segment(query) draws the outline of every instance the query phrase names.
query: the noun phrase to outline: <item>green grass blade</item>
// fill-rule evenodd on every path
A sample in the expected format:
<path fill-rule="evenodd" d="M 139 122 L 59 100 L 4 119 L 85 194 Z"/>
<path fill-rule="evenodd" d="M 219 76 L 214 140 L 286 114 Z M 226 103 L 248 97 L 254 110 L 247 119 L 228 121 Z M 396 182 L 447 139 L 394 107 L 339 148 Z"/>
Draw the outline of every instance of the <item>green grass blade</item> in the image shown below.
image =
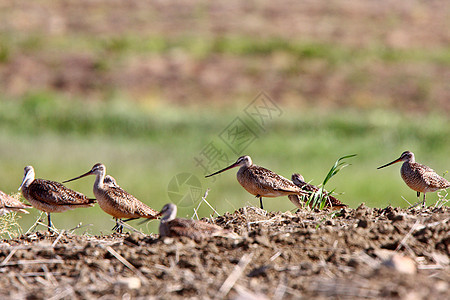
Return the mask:
<path fill-rule="evenodd" d="M 344 168 L 350 165 L 343 160 L 353 157 L 358 154 L 353 154 L 351 155 L 347 155 L 339 158 L 334 164 L 326 176 L 323 182 L 321 187 L 310 195 L 306 203 L 307 205 L 312 204 L 309 206 L 313 209 L 318 207 L 321 211 L 326 205 L 326 203 L 328 196 L 332 194 L 335 189 L 330 192 L 324 193 L 325 189 L 325 186 L 331 178 L 341 171 Z"/>

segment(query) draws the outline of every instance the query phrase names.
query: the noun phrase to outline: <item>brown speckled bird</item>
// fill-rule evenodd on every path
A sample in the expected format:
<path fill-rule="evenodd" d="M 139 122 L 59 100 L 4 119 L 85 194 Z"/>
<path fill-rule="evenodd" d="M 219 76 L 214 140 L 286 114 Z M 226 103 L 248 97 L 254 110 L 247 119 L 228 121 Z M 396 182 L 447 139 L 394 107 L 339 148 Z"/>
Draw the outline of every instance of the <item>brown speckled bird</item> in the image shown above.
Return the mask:
<path fill-rule="evenodd" d="M 401 176 L 405 183 L 412 189 L 417 192 L 417 197 L 419 197 L 422 192 L 424 195 L 422 205 L 425 208 L 425 198 L 427 192 L 434 192 L 441 189 L 445 189 L 450 187 L 450 182 L 445 179 L 437 174 L 434 170 L 429 167 L 415 162 L 415 158 L 413 153 L 409 151 L 404 151 L 399 158 L 376 169 L 380 169 L 398 162 L 403 161 L 401 169 Z"/>
<path fill-rule="evenodd" d="M 306 195 L 308 194 L 289 180 L 267 169 L 253 164 L 250 156 L 240 156 L 235 163 L 221 170 L 206 176 L 209 177 L 220 173 L 232 168 L 240 166 L 240 168 L 237 173 L 237 180 L 245 190 L 259 198 L 261 209 L 263 209 L 262 197 L 276 197 L 290 195 Z"/>
<path fill-rule="evenodd" d="M 124 222 L 139 218 L 156 219 L 159 213 L 140 201 L 132 195 L 128 193 L 117 185 L 113 177 L 108 177 L 105 184 L 106 168 L 103 164 L 98 163 L 93 166 L 91 170 L 84 174 L 63 182 L 68 182 L 90 175 L 96 175 L 96 179 L 94 183 L 93 191 L 96 198 L 101 209 L 112 216 L 116 219 L 116 226 L 112 229 L 122 233 L 123 226 L 120 224 L 119 219 L 128 218 Z"/>
<path fill-rule="evenodd" d="M 4 214 L 17 211 L 18 212 L 20 212 L 28 214 L 29 212 L 24 209 L 29 208 L 31 207 L 31 205 L 25 204 L 20 201 L 17 199 L 1 191 L 0 192 L 0 216 L 4 215 Z"/>
<path fill-rule="evenodd" d="M 304 191 L 311 193 L 318 191 L 319 189 L 318 187 L 308 183 L 304 181 L 303 175 L 297 173 L 293 173 L 291 178 L 293 183 L 299 187 Z M 325 207 L 328 207 L 332 209 L 340 209 L 349 206 L 332 196 L 328 195 Z M 291 202 L 299 208 L 303 208 L 303 203 L 305 203 L 307 198 L 305 197 L 301 197 L 297 195 L 289 195 L 288 197 Z M 329 193 L 325 190 L 323 190 L 324 195 Z"/>
<path fill-rule="evenodd" d="M 29 201 L 31 205 L 39 210 L 46 212 L 48 219 L 48 223 L 49 231 L 52 225 L 50 213 L 58 212 L 62 212 L 80 207 L 91 207 L 96 201 L 95 199 L 91 199 L 80 193 L 72 190 L 57 182 L 43 179 L 35 179 L 35 174 L 33 166 L 28 166 L 24 168 L 24 175 L 22 183 L 18 190 L 22 190 L 22 195 Z"/>
<path fill-rule="evenodd" d="M 114 177 L 110 176 L 111 175 L 106 175 L 103 181 L 104 184 L 109 186 L 118 187 L 119 187 Z"/>
<path fill-rule="evenodd" d="M 197 241 L 200 241 L 205 238 L 219 236 L 234 238 L 239 236 L 232 231 L 226 230 L 219 226 L 201 221 L 188 219 L 176 218 L 177 212 L 177 205 L 170 203 L 164 206 L 161 211 L 162 217 L 159 228 L 160 237 L 176 237 L 183 236 L 188 237 Z"/>

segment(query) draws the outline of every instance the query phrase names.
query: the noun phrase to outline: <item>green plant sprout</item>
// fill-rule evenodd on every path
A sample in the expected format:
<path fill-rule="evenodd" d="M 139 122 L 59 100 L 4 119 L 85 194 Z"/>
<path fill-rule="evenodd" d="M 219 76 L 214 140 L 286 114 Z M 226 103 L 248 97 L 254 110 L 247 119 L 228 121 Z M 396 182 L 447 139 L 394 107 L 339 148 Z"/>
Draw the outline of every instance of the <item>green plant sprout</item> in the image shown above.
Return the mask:
<path fill-rule="evenodd" d="M 356 156 L 356 153 L 351 155 L 347 155 L 339 158 L 332 167 L 326 176 L 323 182 L 318 190 L 310 194 L 306 202 L 306 205 L 311 207 L 311 209 L 318 208 L 321 210 L 325 207 L 327 200 L 328 196 L 334 192 L 334 188 L 331 192 L 325 192 L 325 186 L 331 178 L 344 168 L 350 165 L 343 160 L 349 158 Z"/>

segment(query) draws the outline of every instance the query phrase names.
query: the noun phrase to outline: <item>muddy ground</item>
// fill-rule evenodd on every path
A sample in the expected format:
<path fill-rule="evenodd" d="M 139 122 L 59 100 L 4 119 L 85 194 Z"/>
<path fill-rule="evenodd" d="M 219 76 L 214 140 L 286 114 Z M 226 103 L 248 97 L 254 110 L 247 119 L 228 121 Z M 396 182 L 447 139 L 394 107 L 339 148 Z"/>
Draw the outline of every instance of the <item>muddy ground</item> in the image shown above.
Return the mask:
<path fill-rule="evenodd" d="M 145 235 L 137 232 L 102 236 L 95 236 L 72 233 L 52 234 L 40 230 L 11 240 L 3 240 L 0 244 L 0 298 L 21 299 L 88 299 L 99 298 L 104 299 L 173 298 L 286 299 L 301 298 L 383 298 L 406 299 L 445 299 L 450 297 L 450 272 L 449 261 L 450 239 L 450 211 L 449 207 L 408 210 L 389 207 L 382 209 L 368 208 L 362 205 L 358 208 L 342 210 L 339 215 L 332 217 L 329 212 L 313 212 L 305 210 L 294 213 L 268 212 L 252 207 L 246 207 L 208 221 L 230 229 L 243 237 L 239 239 L 216 237 L 197 242 L 184 238 L 159 240 L 157 235 Z"/>

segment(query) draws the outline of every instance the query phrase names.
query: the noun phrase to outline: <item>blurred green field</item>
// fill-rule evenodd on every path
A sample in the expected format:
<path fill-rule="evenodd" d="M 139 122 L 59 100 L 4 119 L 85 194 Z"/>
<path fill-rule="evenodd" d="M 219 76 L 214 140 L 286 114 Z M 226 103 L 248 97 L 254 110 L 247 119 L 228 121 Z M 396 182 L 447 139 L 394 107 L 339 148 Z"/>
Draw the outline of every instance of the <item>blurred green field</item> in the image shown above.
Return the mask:
<path fill-rule="evenodd" d="M 0 174 L 1 190 L 10 193 L 16 192 L 23 175 L 23 167 L 33 164 L 38 178 L 61 181 L 77 176 L 87 171 L 97 162 L 105 163 L 108 174 L 114 176 L 122 187 L 152 207 L 158 209 L 171 200 L 168 195 L 168 183 L 179 173 L 192 173 L 200 180 L 203 194 L 206 188 L 210 188 L 207 199 L 220 214 L 237 209 L 245 205 L 258 205 L 258 200 L 244 190 L 236 180 L 236 168 L 214 178 L 204 179 L 205 172 L 194 160 L 211 141 L 218 146 L 234 161 L 237 157 L 218 137 L 237 116 L 247 123 L 258 136 L 242 153 L 250 155 L 255 163 L 288 177 L 294 172 L 299 172 L 314 184 L 319 184 L 337 158 L 349 154 L 359 155 L 347 161 L 352 164 L 331 180 L 326 189 L 335 189 L 342 201 L 354 208 L 363 202 L 372 207 L 384 207 L 389 205 L 405 207 L 409 205 L 402 197 L 412 203 L 416 201 L 415 193 L 404 184 L 400 177 L 398 165 L 376 171 L 377 167 L 396 158 L 405 150 L 414 151 L 417 160 L 430 166 L 441 174 L 450 168 L 450 158 L 448 154 L 450 147 L 448 119 L 445 115 L 407 115 L 389 111 L 321 110 L 303 110 L 279 103 L 282 116 L 274 115 L 261 130 L 246 116 L 244 110 L 248 103 L 236 103 L 227 108 L 204 105 L 200 107 L 172 107 L 168 105 L 149 106 L 125 101 L 96 102 L 68 101 L 50 93 L 37 93 L 12 101 L 3 101 L 0 113 Z M 73 229 L 79 222 L 93 226 L 81 229 L 93 233 L 109 233 L 114 224 L 109 216 L 97 206 L 53 215 L 54 224 L 59 228 Z M 266 210 L 293 210 L 294 206 L 285 197 L 264 199 Z M 66 185 L 92 197 L 93 176 Z M 26 231 L 40 213 L 33 208 L 30 215 L 23 215 L 19 222 Z M 184 201 L 179 210 L 179 216 L 191 217 L 199 201 L 187 205 Z M 134 220 L 131 225 L 142 228 L 146 232 L 156 232 L 157 222 L 150 222 L 147 228 Z M 202 203 L 199 213 L 199 217 L 208 216 L 213 211 Z M 434 193 L 428 195 L 428 205 L 434 204 L 438 196 Z M 185 186 L 180 189 L 180 195 L 189 192 Z"/>

